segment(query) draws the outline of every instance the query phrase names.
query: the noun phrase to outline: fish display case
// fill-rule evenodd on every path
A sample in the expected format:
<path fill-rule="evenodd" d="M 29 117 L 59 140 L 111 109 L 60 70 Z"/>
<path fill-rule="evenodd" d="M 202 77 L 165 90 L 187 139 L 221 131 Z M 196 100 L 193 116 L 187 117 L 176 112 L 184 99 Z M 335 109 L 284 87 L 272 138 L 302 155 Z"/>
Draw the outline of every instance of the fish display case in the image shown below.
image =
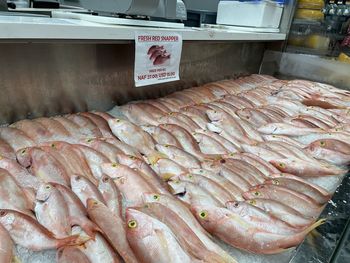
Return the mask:
<path fill-rule="evenodd" d="M 3 126 L 23 119 L 29 119 L 96 110 L 113 114 L 118 117 L 122 116 L 121 112 L 111 111 L 112 107 L 134 101 L 160 98 L 173 92 L 225 79 L 233 79 L 259 73 L 274 76 L 281 79 L 303 79 L 327 83 L 343 89 L 350 89 L 350 66 L 339 62 L 322 59 L 316 56 L 284 53 L 266 49 L 278 40 L 267 40 L 259 35 L 260 39 L 245 39 L 237 41 L 217 39 L 206 41 L 195 39 L 186 39 L 183 44 L 180 66 L 180 80 L 178 81 L 138 88 L 134 85 L 133 74 L 135 45 L 131 39 L 113 40 L 99 39 L 98 41 L 89 39 L 80 40 L 54 39 L 47 40 L 39 39 L 2 39 L 0 53 L 0 89 L 2 93 L 0 97 L 0 121 Z M 337 262 L 341 263 L 350 261 L 350 179 L 348 174 L 323 183 L 326 189 L 334 193 L 332 199 L 326 204 L 320 217 L 326 219 L 325 223 L 307 235 L 305 239 L 299 246 L 274 255 L 261 255 L 249 253 L 232 247 L 217 239 L 214 241 L 241 263 L 272 263 Z M 47 263 L 56 262 L 56 250 L 49 250 L 41 252 L 34 252 L 16 245 L 16 254 L 21 263 Z M 288 22 L 281 23 L 287 28 Z M 215 37 L 216 31 L 210 32 Z"/>

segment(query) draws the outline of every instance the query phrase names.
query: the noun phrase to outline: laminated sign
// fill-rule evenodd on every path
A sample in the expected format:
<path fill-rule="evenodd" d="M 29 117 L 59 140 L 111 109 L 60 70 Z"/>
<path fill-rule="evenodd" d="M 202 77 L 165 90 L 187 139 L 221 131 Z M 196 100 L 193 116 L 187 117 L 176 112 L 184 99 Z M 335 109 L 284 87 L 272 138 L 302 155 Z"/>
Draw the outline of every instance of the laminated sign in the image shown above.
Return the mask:
<path fill-rule="evenodd" d="M 149 32 L 145 33 L 141 32 L 137 32 L 135 36 L 135 61 L 134 78 L 136 87 L 179 80 L 179 66 L 181 57 L 182 45 L 182 37 L 180 34 L 171 32 L 159 32 L 155 33 Z"/>

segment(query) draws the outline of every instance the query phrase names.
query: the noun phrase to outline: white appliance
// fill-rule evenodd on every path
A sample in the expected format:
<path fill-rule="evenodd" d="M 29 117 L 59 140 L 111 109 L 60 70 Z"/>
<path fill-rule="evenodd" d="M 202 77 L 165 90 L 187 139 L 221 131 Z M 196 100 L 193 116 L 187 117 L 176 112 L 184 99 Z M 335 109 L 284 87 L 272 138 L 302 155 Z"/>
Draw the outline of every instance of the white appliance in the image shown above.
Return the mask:
<path fill-rule="evenodd" d="M 260 1 L 220 1 L 218 6 L 217 19 L 217 24 L 237 26 L 241 26 L 263 28 L 278 28 L 281 20 L 283 9 L 283 5 L 275 1 L 262 0 Z"/>

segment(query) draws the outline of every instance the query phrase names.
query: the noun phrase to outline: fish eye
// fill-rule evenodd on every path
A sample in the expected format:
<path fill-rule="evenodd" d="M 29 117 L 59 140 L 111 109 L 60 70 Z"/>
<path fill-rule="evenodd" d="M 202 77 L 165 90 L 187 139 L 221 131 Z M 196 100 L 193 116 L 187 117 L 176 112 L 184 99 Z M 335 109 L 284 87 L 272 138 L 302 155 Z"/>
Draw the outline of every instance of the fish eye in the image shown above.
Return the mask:
<path fill-rule="evenodd" d="M 236 154 L 234 153 L 230 153 L 229 156 L 234 156 Z"/>
<path fill-rule="evenodd" d="M 21 151 L 21 155 L 22 154 L 26 153 L 26 149 L 24 149 Z"/>
<path fill-rule="evenodd" d="M 273 179 L 272 182 L 274 185 L 279 185 L 280 183 L 277 179 Z"/>
<path fill-rule="evenodd" d="M 283 163 L 279 163 L 278 166 L 282 168 L 285 168 L 285 164 Z"/>
<path fill-rule="evenodd" d="M 137 227 L 137 223 L 136 220 L 130 220 L 128 223 L 128 227 L 131 228 L 136 228 Z"/>
<path fill-rule="evenodd" d="M 220 162 L 221 163 L 226 163 L 226 160 L 225 159 L 221 159 Z"/>
<path fill-rule="evenodd" d="M 102 178 L 102 182 L 106 183 L 107 182 L 109 181 L 109 178 L 106 176 Z"/>
<path fill-rule="evenodd" d="M 76 176 L 75 178 L 78 182 L 81 178 L 80 176 Z"/>
<path fill-rule="evenodd" d="M 136 157 L 131 155 L 129 155 L 129 158 L 133 160 L 137 158 Z"/>
<path fill-rule="evenodd" d="M 158 201 L 160 200 L 160 196 L 158 194 L 154 194 L 156 195 L 153 195 L 153 200 Z"/>
<path fill-rule="evenodd" d="M 112 167 L 117 167 L 118 166 L 117 163 L 112 163 Z"/>
<path fill-rule="evenodd" d="M 55 148 L 55 144 L 53 142 L 50 146 L 53 148 Z"/>
<path fill-rule="evenodd" d="M 188 178 L 191 179 L 195 178 L 194 177 L 192 174 L 188 174 Z"/>
<path fill-rule="evenodd" d="M 92 203 L 95 205 L 98 205 L 98 202 L 96 200 Z"/>
<path fill-rule="evenodd" d="M 259 191 L 255 191 L 253 194 L 256 196 L 261 196 L 261 193 Z"/>
<path fill-rule="evenodd" d="M 50 189 L 52 187 L 50 185 L 46 185 L 45 187 L 46 189 Z"/>
<path fill-rule="evenodd" d="M 234 202 L 233 205 L 236 209 L 237 208 L 239 207 L 239 203 L 238 202 Z"/>
<path fill-rule="evenodd" d="M 198 171 L 201 173 L 203 173 L 203 170 L 201 169 Z"/>
<path fill-rule="evenodd" d="M 249 204 L 254 205 L 256 205 L 256 200 L 252 199 L 253 200 L 249 200 Z"/>
<path fill-rule="evenodd" d="M 323 141 L 320 141 L 320 146 L 323 147 L 327 144 Z"/>
<path fill-rule="evenodd" d="M 86 140 L 88 143 L 92 142 L 93 140 L 94 139 L 90 138 Z"/>
<path fill-rule="evenodd" d="M 203 219 L 206 219 L 208 215 L 207 211 L 203 211 L 205 210 L 199 212 L 199 217 Z"/>
<path fill-rule="evenodd" d="M 6 215 L 8 213 L 6 211 L 2 210 L 0 210 L 0 217 L 2 217 Z"/>
<path fill-rule="evenodd" d="M 171 146 L 167 144 L 163 146 L 167 148 Z"/>
<path fill-rule="evenodd" d="M 120 119 L 115 119 L 116 122 L 120 122 Z"/>

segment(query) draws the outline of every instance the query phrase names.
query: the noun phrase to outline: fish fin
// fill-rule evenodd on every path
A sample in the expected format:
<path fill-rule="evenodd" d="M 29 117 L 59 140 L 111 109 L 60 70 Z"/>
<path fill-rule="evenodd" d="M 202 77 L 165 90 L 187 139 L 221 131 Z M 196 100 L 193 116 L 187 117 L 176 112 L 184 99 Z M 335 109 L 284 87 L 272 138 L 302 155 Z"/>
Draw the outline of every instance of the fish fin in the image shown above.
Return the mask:
<path fill-rule="evenodd" d="M 73 235 L 68 237 L 60 239 L 57 239 L 57 248 L 60 248 L 66 246 L 79 246 L 85 243 L 90 240 L 91 240 L 91 237 L 83 237 L 79 235 Z"/>
<path fill-rule="evenodd" d="M 95 240 L 96 232 L 98 232 L 102 233 L 102 230 L 93 222 L 87 218 L 85 217 L 70 217 L 70 222 L 71 226 L 80 226 L 88 236 L 92 238 L 92 240 Z"/>
<path fill-rule="evenodd" d="M 22 262 L 17 256 L 13 256 L 11 260 L 11 263 L 22 263 Z"/>
<path fill-rule="evenodd" d="M 308 233 L 310 232 L 319 226 L 325 223 L 327 221 L 325 220 L 327 219 L 323 218 L 319 220 L 314 223 L 305 229 L 304 228 L 303 233 L 307 234 Z"/>
<path fill-rule="evenodd" d="M 153 152 L 148 155 L 147 154 L 147 159 L 149 163 L 149 164 L 153 165 L 156 164 L 159 159 L 165 159 L 169 158 L 168 156 L 164 154 L 157 151 L 151 151 Z"/>
<path fill-rule="evenodd" d="M 92 240 L 95 240 L 95 237 L 97 232 L 102 233 L 102 230 L 94 223 L 89 220 L 86 220 L 85 222 L 81 224 L 81 226 L 84 231 L 87 235 L 91 237 Z"/>

